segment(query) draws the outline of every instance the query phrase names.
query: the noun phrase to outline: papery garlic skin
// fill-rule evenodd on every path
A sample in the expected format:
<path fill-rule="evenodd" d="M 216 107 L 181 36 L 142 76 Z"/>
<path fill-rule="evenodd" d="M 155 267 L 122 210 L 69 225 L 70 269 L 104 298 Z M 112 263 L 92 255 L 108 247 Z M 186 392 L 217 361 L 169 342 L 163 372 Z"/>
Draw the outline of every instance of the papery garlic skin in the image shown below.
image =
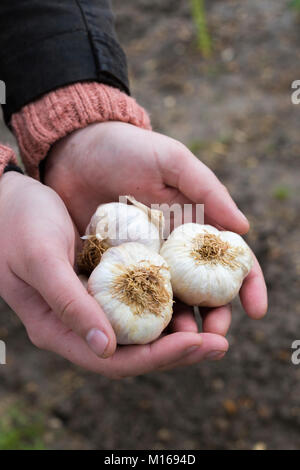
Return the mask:
<path fill-rule="evenodd" d="M 167 240 L 163 245 L 160 252 L 169 265 L 174 295 L 188 305 L 216 307 L 229 303 L 238 293 L 244 279 L 250 271 L 253 265 L 253 257 L 251 251 L 245 241 L 238 234 L 227 231 L 219 231 L 214 226 L 189 223 L 178 227 L 172 232 Z M 228 250 L 220 250 L 220 261 L 217 257 L 210 259 L 201 259 L 201 251 L 197 250 L 199 244 L 197 240 L 203 240 L 204 236 L 211 234 L 217 236 L 216 240 L 220 240 L 228 245 Z"/>
<path fill-rule="evenodd" d="M 127 243 L 115 247 L 109 248 L 103 255 L 100 264 L 95 268 L 90 277 L 88 283 L 88 291 L 95 298 L 102 308 L 111 323 L 116 335 L 118 344 L 146 344 L 156 339 L 170 322 L 172 315 L 173 296 L 170 278 L 170 273 L 166 262 L 158 253 L 151 251 L 143 245 L 138 243 Z M 126 304 L 120 297 L 115 288 L 116 282 L 123 274 L 125 270 L 141 269 L 150 269 L 151 265 L 158 269 L 164 292 L 165 300 L 162 304 L 159 310 L 159 314 L 155 314 L 146 307 L 141 313 L 136 313 L 134 306 Z"/>
<path fill-rule="evenodd" d="M 164 224 L 164 217 L 162 211 L 157 210 L 153 210 L 129 196 L 125 196 L 126 200 L 133 205 L 114 202 L 100 205 L 92 217 L 86 231 L 86 239 L 90 236 L 96 235 L 99 240 L 104 240 L 105 246 L 116 246 L 128 242 L 136 242 L 144 244 L 150 249 L 159 252 L 161 247 Z"/>

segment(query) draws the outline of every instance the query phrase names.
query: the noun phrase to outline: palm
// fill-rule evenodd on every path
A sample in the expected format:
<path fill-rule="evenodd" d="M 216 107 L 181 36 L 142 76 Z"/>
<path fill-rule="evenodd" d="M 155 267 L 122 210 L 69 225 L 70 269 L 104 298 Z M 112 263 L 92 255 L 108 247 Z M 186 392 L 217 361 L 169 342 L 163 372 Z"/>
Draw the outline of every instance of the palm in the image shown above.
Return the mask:
<path fill-rule="evenodd" d="M 142 130 L 128 124 L 116 122 L 95 124 L 74 133 L 55 145 L 50 154 L 46 167 L 46 182 L 58 192 L 64 201 L 80 233 L 84 232 L 91 216 L 99 204 L 117 200 L 120 195 L 132 194 L 138 200 L 148 205 L 155 203 L 164 203 L 168 204 L 201 203 L 205 204 L 205 216 L 206 222 L 240 233 L 245 233 L 248 229 L 248 223 L 238 210 L 224 187 L 210 170 L 197 159 L 179 142 L 157 133 Z M 266 289 L 259 265 L 255 260 L 255 266 L 241 288 L 241 299 L 245 309 L 251 318 L 261 318 L 266 310 Z M 203 331 L 225 335 L 230 324 L 230 306 L 203 312 Z M 196 324 L 190 311 L 183 321 L 179 322 L 181 331 L 196 331 Z M 180 306 L 180 312 L 187 308 Z"/>
<path fill-rule="evenodd" d="M 67 137 L 54 146 L 48 158 L 45 177 L 46 183 L 55 189 L 61 196 L 67 205 L 68 209 L 80 232 L 83 232 L 93 212 L 100 203 L 118 200 L 119 195 L 131 194 L 145 204 L 160 203 L 205 203 L 207 217 L 226 228 L 242 233 L 248 230 L 248 223 L 241 215 L 227 192 L 210 170 L 198 160 L 180 143 L 163 135 L 140 129 L 128 124 L 113 122 L 94 124 Z"/>

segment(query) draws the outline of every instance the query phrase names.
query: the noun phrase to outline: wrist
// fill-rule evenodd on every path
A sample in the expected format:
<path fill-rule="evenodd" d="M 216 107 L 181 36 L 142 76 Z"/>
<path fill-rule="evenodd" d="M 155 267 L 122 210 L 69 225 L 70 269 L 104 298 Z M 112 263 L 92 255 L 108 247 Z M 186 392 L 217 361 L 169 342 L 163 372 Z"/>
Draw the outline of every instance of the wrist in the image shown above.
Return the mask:
<path fill-rule="evenodd" d="M 84 185 L 86 173 L 82 167 L 82 160 L 87 152 L 83 145 L 86 141 L 85 136 L 90 125 L 84 129 L 76 130 L 53 144 L 44 161 L 42 168 L 42 182 L 53 189 L 61 198 L 67 206 L 72 201 L 76 201 L 78 205 L 83 197 L 85 187 Z"/>

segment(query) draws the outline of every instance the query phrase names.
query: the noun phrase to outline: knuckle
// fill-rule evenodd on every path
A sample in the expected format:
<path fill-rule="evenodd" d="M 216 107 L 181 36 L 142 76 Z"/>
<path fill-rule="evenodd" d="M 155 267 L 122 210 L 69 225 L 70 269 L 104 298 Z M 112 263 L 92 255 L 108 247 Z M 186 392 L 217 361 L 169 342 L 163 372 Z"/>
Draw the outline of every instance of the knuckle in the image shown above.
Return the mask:
<path fill-rule="evenodd" d="M 76 307 L 77 304 L 76 299 L 73 298 L 69 299 L 59 298 L 58 297 L 57 302 L 58 307 L 57 314 L 62 322 L 66 324 L 67 324 L 75 317 Z"/>

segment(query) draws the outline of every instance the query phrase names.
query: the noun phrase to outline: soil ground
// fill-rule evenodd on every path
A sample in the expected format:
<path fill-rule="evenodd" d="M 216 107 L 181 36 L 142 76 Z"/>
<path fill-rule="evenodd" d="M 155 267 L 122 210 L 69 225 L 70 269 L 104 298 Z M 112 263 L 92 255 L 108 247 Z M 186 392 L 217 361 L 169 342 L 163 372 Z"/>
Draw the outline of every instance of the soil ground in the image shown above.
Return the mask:
<path fill-rule="evenodd" d="M 0 368 L 0 448 L 31 447 L 65 449 L 294 449 L 300 448 L 300 368 L 291 363 L 291 343 L 300 337 L 300 252 L 299 248 L 300 172 L 300 139 L 299 126 L 300 106 L 291 105 L 291 83 L 300 77 L 300 26 L 296 13 L 289 8 L 289 0 L 211 0 L 207 2 L 209 28 L 213 41 L 213 56 L 205 60 L 196 45 L 196 33 L 188 2 L 184 0 L 114 0 L 118 33 L 129 61 L 132 93 L 150 112 L 154 129 L 184 142 L 203 161 L 209 166 L 228 187 L 238 204 L 250 219 L 252 227 L 248 240 L 260 261 L 266 277 L 270 299 L 269 313 L 263 321 L 255 322 L 247 318 L 237 301 L 234 307 L 233 323 L 229 333 L 230 351 L 220 363 L 205 363 L 186 369 L 148 375 L 116 382 L 86 372 L 47 352 L 39 351 L 30 344 L 23 327 L 4 303 L 0 303 L 0 336 L 8 344 L 8 364 Z M 9 139 L 1 125 L 1 141 Z"/>

